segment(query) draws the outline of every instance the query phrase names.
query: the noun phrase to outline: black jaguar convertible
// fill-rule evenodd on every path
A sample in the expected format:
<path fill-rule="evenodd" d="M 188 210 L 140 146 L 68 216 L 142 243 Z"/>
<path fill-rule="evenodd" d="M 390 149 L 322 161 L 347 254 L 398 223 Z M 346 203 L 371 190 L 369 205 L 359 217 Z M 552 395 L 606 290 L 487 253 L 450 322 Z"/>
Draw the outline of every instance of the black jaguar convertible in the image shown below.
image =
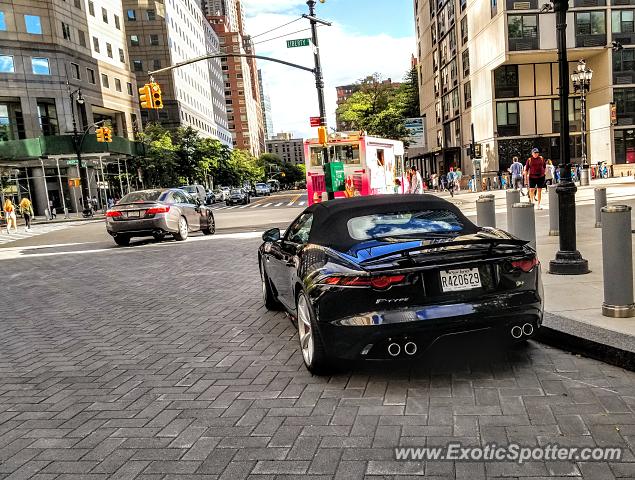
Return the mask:
<path fill-rule="evenodd" d="M 477 227 L 452 204 L 433 195 L 381 195 L 334 200 L 312 205 L 296 218 L 282 236 L 279 229 L 268 230 L 263 235 L 264 242 L 258 250 L 264 300 L 267 309 L 286 309 L 297 323 L 299 340 L 304 362 L 310 371 L 317 374 L 327 373 L 335 360 L 413 358 L 444 336 L 488 330 L 500 337 L 502 343 L 516 343 L 533 336 L 543 321 L 543 291 L 539 262 L 535 251 L 526 243 L 499 229 Z"/>

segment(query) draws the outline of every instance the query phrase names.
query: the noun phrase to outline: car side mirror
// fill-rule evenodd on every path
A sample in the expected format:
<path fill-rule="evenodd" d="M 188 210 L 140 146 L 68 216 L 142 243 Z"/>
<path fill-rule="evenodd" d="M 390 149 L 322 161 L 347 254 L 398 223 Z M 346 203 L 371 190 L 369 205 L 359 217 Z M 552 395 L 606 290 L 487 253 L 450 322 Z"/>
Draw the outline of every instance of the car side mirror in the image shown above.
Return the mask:
<path fill-rule="evenodd" d="M 281 233 L 279 228 L 273 228 L 264 232 L 262 236 L 263 241 L 268 242 L 274 242 L 279 241 L 281 237 Z"/>

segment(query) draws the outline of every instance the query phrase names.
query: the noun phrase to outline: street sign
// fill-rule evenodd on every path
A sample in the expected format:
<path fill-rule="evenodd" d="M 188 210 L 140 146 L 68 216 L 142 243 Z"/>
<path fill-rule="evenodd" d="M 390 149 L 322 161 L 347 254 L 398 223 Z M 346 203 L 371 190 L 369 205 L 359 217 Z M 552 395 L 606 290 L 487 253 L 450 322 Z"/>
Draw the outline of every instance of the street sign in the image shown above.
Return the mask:
<path fill-rule="evenodd" d="M 308 46 L 311 44 L 311 40 L 309 38 L 305 38 L 303 39 L 299 39 L 287 40 L 287 48 L 302 47 Z"/>
<path fill-rule="evenodd" d="M 313 127 L 319 127 L 321 124 L 321 117 L 310 117 L 310 126 Z"/>
<path fill-rule="evenodd" d="M 70 160 L 66 160 L 66 164 L 69 165 L 78 165 L 78 160 L 76 159 L 68 159 Z"/>

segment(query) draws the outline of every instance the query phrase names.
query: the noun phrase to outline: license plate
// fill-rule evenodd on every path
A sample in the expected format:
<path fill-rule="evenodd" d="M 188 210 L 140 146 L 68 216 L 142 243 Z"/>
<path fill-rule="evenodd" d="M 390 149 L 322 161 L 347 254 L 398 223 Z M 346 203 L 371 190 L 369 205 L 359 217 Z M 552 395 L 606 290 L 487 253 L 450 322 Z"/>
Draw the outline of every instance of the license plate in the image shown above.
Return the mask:
<path fill-rule="evenodd" d="M 440 271 L 440 279 L 442 291 L 446 292 L 468 290 L 482 287 L 478 268 L 469 268 L 467 269 L 457 269 L 444 271 Z"/>
<path fill-rule="evenodd" d="M 127 217 L 131 218 L 132 217 L 136 217 L 136 218 L 140 217 L 140 211 L 130 211 L 128 212 L 127 213 Z"/>

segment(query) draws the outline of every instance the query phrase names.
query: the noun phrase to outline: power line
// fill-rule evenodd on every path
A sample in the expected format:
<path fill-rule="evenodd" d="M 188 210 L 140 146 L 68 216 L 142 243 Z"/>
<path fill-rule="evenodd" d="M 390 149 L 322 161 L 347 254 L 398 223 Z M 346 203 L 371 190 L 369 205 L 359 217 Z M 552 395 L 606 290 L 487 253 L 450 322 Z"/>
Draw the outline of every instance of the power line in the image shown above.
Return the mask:
<path fill-rule="evenodd" d="M 251 36 L 252 39 L 266 34 L 284 27 L 302 19 L 304 17 L 299 17 L 289 22 L 261 33 L 256 35 Z"/>

